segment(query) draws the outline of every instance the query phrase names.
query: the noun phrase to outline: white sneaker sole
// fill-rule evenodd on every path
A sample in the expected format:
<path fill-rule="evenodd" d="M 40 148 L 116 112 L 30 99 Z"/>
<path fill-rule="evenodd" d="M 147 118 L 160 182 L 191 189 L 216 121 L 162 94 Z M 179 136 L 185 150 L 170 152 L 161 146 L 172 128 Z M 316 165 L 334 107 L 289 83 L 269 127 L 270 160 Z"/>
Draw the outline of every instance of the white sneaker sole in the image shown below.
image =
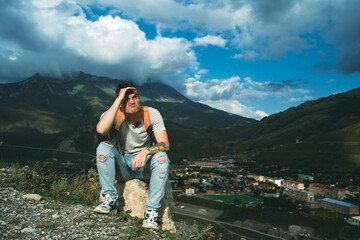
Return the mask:
<path fill-rule="evenodd" d="M 158 230 L 158 226 L 155 225 L 151 223 L 147 222 L 143 222 L 143 225 L 141 225 L 145 228 L 148 228 Z"/>
<path fill-rule="evenodd" d="M 99 213 L 105 214 L 109 214 L 111 212 L 116 211 L 116 209 L 107 210 L 103 210 L 99 208 L 96 208 L 92 211 Z"/>

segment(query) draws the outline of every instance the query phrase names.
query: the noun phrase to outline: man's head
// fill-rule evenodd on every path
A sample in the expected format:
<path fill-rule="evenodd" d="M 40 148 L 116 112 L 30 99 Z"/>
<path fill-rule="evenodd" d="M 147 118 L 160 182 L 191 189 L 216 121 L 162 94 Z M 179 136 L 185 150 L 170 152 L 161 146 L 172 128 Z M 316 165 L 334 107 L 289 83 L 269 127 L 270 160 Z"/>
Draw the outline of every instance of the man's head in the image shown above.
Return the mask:
<path fill-rule="evenodd" d="M 132 82 L 126 82 L 124 83 L 119 83 L 116 90 L 116 96 L 118 96 L 120 92 L 120 90 L 128 87 L 133 87 L 135 88 Z"/>
<path fill-rule="evenodd" d="M 120 108 L 122 112 L 129 114 L 133 114 L 138 112 L 140 108 L 140 97 L 138 93 L 138 91 L 131 82 L 127 82 L 125 83 L 120 83 L 117 88 L 116 91 L 116 95 L 119 96 L 121 90 L 124 89 L 129 88 L 129 87 L 134 89 L 129 89 L 126 91 L 124 100 L 121 105 Z"/>

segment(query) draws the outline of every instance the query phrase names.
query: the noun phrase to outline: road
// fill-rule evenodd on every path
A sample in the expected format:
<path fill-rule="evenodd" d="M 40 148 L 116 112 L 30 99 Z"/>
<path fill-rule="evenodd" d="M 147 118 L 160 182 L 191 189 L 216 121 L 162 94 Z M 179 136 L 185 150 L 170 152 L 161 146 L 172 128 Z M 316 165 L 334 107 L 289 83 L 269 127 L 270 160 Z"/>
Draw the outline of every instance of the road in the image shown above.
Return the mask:
<path fill-rule="evenodd" d="M 203 220 L 212 223 L 214 226 L 215 224 L 226 231 L 226 232 L 230 232 L 235 235 L 238 236 L 243 239 L 249 239 L 247 236 L 236 233 L 228 229 L 226 226 L 230 226 L 233 227 L 252 232 L 256 234 L 258 234 L 275 239 L 286 240 L 286 238 L 284 238 L 277 236 L 268 234 L 252 229 L 235 224 L 215 220 L 215 218 L 221 215 L 222 211 L 223 210 L 217 210 L 200 206 L 183 203 L 180 203 L 179 206 L 175 207 L 175 213 L 180 215 L 187 216 Z M 205 211 L 199 212 L 199 209 L 205 209 Z M 184 205 L 184 208 L 179 207 Z"/>

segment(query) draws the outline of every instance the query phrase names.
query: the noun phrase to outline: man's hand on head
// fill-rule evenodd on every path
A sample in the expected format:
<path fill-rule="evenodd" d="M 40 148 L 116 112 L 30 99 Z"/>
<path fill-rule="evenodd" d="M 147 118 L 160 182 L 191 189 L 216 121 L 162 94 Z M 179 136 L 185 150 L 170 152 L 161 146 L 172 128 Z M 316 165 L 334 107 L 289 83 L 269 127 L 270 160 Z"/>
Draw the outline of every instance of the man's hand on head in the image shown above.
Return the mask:
<path fill-rule="evenodd" d="M 129 90 L 136 90 L 136 88 L 134 87 L 129 87 L 121 89 L 117 98 L 118 99 L 120 100 L 120 108 L 124 102 L 125 103 L 126 92 Z"/>

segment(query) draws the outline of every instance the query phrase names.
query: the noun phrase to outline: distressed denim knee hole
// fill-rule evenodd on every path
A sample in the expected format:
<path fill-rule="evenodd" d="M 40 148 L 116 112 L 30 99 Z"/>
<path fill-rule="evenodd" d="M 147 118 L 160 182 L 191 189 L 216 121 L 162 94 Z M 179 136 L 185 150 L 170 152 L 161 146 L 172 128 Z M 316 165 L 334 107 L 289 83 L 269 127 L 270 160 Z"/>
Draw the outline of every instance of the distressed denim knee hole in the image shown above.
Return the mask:
<path fill-rule="evenodd" d="M 165 178 L 166 174 L 166 172 L 161 172 L 159 175 L 159 176 L 161 179 Z"/>
<path fill-rule="evenodd" d="M 99 155 L 98 158 L 99 161 L 102 162 L 106 160 L 107 158 L 103 155 Z"/>
<path fill-rule="evenodd" d="M 165 156 L 160 156 L 158 159 L 159 164 L 160 163 L 163 163 L 167 161 L 167 157 Z"/>

